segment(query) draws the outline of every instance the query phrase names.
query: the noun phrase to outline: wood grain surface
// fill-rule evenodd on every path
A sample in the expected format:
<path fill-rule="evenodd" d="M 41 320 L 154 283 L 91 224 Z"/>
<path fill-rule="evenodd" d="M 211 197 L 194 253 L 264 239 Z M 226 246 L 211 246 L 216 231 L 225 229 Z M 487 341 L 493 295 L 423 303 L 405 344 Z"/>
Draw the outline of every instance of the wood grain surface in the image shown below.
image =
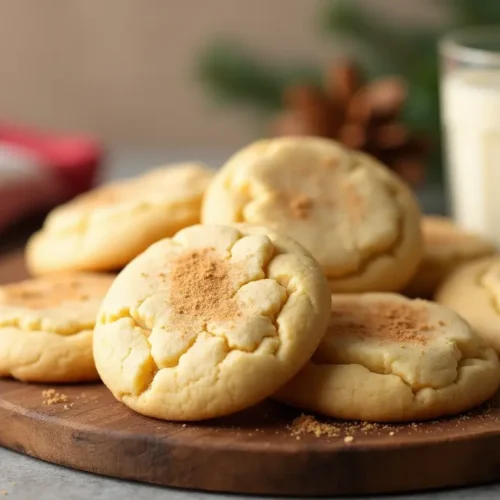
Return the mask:
<path fill-rule="evenodd" d="M 54 463 L 99 474 L 175 487 L 240 493 L 302 495 L 365 494 L 410 491 L 475 484 L 500 479 L 500 396 L 482 408 L 461 417 L 411 425 L 369 426 L 359 424 L 332 422 L 340 429 L 336 437 L 295 434 L 291 425 L 299 413 L 280 404 L 269 401 L 231 417 L 195 424 L 172 423 L 151 419 L 134 413 L 115 400 L 106 388 L 100 384 L 53 386 L 31 385 L 4 379 L 0 384 L 0 445 Z M 19 279 L 26 276 L 20 255 L 12 254 L 0 262 L 0 281 Z M 46 390 L 52 388 L 65 396 L 61 402 L 49 405 Z M 344 442 L 344 436 L 353 436 L 353 442 Z"/>

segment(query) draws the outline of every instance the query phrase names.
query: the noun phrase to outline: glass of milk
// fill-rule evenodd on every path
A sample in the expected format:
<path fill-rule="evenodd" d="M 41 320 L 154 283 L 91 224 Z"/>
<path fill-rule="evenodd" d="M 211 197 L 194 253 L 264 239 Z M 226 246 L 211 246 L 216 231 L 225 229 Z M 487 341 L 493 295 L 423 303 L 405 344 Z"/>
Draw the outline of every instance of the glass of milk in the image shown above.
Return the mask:
<path fill-rule="evenodd" d="M 500 244 L 500 25 L 483 28 L 471 28 L 449 34 L 440 42 L 441 68 L 441 111 L 446 151 L 446 171 L 451 213 L 456 222 L 464 228 L 485 235 Z"/>

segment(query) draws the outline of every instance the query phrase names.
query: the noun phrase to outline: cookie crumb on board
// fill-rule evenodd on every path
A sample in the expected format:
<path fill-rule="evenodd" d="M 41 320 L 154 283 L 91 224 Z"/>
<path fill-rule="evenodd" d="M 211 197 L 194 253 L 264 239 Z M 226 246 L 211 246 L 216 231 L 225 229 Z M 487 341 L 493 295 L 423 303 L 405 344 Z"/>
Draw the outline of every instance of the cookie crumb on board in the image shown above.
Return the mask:
<path fill-rule="evenodd" d="M 318 421 L 314 416 L 302 414 L 293 421 L 290 427 L 293 435 L 298 436 L 302 434 L 313 434 L 317 437 L 325 436 L 330 437 L 340 437 L 340 427 L 331 424 Z"/>
<path fill-rule="evenodd" d="M 355 439 L 356 435 L 362 434 L 367 435 L 385 435 L 394 436 L 400 429 L 391 424 L 383 424 L 372 422 L 354 421 L 350 422 L 342 421 L 324 422 L 317 420 L 314 415 L 301 414 L 299 417 L 295 418 L 288 427 L 294 437 L 307 434 L 311 434 L 317 437 L 339 438 L 343 438 L 346 443 L 350 443 Z M 414 429 L 418 428 L 416 424 L 409 424 L 408 427 Z M 346 442 L 345 438 L 348 438 Z"/>
<path fill-rule="evenodd" d="M 67 403 L 69 400 L 68 396 L 62 393 L 58 393 L 55 389 L 42 390 L 42 397 L 44 398 L 42 404 L 48 406 L 61 403 Z M 65 405 L 65 408 L 69 405 Z M 73 404 L 71 402 L 71 407 Z"/>
<path fill-rule="evenodd" d="M 348 444 L 348 443 L 352 443 L 354 441 L 354 437 L 352 436 L 347 436 L 345 437 L 344 438 L 344 442 Z"/>

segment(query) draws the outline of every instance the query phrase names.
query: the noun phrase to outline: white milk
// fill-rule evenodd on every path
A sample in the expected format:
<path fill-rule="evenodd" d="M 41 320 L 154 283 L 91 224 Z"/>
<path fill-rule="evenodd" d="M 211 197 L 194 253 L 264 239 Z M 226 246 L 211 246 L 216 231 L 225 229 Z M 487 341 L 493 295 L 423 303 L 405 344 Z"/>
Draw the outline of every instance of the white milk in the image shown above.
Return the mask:
<path fill-rule="evenodd" d="M 451 199 L 453 215 L 457 223 L 465 228 L 482 234 L 491 238 L 500 244 L 500 69 L 492 70 L 473 70 L 461 69 L 444 76 L 441 90 L 442 118 L 445 130 L 445 135 L 449 190 Z"/>

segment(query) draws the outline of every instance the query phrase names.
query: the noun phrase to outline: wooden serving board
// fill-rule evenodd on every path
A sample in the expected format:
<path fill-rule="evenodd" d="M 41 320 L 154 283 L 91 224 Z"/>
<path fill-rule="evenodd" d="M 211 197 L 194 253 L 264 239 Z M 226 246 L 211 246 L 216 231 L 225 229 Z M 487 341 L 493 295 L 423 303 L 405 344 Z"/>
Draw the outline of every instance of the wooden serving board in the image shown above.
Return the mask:
<path fill-rule="evenodd" d="M 238 493 L 301 495 L 365 494 L 410 491 L 481 483 L 500 479 L 500 396 L 484 407 L 460 417 L 412 425 L 378 426 L 333 422 L 340 429 L 336 437 L 295 434 L 291 425 L 299 413 L 275 402 L 269 401 L 231 417 L 195 424 L 170 423 L 149 418 L 136 414 L 114 399 L 107 389 L 100 384 L 53 386 L 31 385 L 4 379 L 0 384 L 0 445 L 54 463 L 99 474 L 175 487 Z M 12 255 L 0 262 L 0 281 L 19 279 L 26 276 L 20 255 Z M 53 388 L 66 400 L 49 405 L 46 390 Z M 344 436 L 353 436 L 352 442 L 344 442 Z"/>

